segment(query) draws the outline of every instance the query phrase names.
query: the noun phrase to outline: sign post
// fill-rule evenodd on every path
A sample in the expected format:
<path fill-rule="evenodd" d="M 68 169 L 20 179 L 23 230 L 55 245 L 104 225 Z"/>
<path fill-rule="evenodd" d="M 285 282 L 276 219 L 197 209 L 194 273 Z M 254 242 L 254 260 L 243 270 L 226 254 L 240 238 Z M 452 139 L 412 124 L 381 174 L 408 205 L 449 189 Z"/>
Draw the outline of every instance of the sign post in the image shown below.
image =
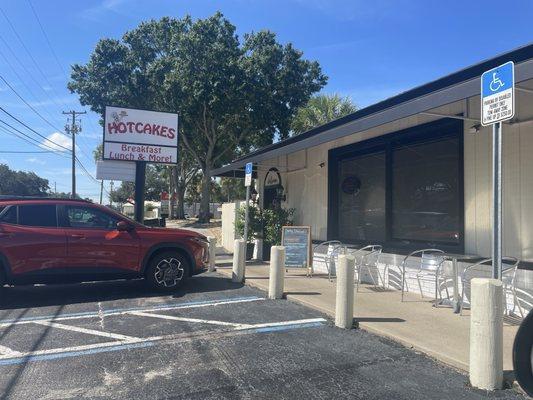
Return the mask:
<path fill-rule="evenodd" d="M 245 216 L 244 239 L 247 247 L 248 239 L 248 234 L 249 212 L 249 208 L 250 194 L 252 179 L 253 163 L 247 163 L 245 167 L 245 179 L 246 193 Z"/>
<path fill-rule="evenodd" d="M 497 279 L 501 279 L 502 273 L 502 129 L 501 122 L 513 118 L 514 114 L 514 62 L 508 62 L 483 73 L 481 79 L 481 121 L 483 126 L 492 125 L 493 145 L 493 229 L 492 248 L 493 270 L 493 278 Z"/>
<path fill-rule="evenodd" d="M 126 161 L 135 162 L 136 166 L 135 175 L 135 220 L 143 224 L 144 220 L 145 176 L 147 163 L 168 164 L 176 164 L 178 155 L 178 114 L 111 106 L 106 106 L 104 116 L 103 160 Z"/>

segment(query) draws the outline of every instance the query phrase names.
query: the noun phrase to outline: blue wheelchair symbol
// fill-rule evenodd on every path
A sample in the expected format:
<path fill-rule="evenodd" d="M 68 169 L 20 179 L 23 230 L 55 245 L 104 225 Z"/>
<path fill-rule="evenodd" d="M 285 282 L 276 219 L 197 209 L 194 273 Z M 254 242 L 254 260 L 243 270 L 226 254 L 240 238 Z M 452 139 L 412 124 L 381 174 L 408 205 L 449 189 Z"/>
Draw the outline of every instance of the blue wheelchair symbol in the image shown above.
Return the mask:
<path fill-rule="evenodd" d="M 482 97 L 490 96 L 506 90 L 512 89 L 514 82 L 514 65 L 512 62 L 508 62 L 502 65 L 485 72 L 482 76 Z"/>

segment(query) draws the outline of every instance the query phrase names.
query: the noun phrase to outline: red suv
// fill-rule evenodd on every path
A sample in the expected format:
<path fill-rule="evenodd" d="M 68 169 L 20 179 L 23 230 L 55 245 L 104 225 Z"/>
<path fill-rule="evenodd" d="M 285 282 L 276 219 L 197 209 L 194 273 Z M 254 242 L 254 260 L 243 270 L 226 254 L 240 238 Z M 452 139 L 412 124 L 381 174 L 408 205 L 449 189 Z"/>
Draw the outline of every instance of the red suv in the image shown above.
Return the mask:
<path fill-rule="evenodd" d="M 177 229 L 151 228 L 135 222 L 107 208 L 87 201 L 43 198 L 32 198 L 0 196 L 0 285 L 7 284 L 60 283 L 132 278 L 145 278 L 153 287 L 164 290 L 172 290 L 179 286 L 187 277 L 205 271 L 208 258 L 208 243 L 205 236 L 192 231 Z"/>

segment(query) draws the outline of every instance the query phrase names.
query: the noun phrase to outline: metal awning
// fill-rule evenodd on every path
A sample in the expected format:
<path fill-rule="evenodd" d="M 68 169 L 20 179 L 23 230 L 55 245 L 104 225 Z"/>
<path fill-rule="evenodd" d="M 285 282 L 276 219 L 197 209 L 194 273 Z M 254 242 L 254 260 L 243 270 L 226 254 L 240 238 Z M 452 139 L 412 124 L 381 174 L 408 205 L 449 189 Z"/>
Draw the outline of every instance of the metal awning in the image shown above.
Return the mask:
<path fill-rule="evenodd" d="M 262 161 L 297 152 L 347 136 L 356 134 L 400 119 L 420 114 L 439 116 L 431 110 L 459 101 L 480 95 L 480 78 L 482 73 L 487 70 L 509 61 L 515 61 L 515 82 L 518 90 L 533 92 L 532 88 L 525 87 L 521 88 L 519 84 L 533 78 L 533 43 L 527 45 L 474 65 L 439 79 L 410 90 L 355 112 L 351 114 L 301 134 L 259 149 L 228 164 L 212 171 L 211 176 L 244 177 L 244 165 L 248 162 L 258 163 Z M 469 115 L 458 118 L 472 120 Z M 442 118 L 450 115 L 441 115 Z"/>

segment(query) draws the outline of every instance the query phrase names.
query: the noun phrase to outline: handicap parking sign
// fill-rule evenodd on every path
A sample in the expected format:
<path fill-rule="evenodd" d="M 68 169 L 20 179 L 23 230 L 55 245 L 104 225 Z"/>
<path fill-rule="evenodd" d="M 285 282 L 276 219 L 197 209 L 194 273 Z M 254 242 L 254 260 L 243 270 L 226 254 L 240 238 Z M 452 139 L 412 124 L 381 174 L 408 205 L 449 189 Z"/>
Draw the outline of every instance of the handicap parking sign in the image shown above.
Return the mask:
<path fill-rule="evenodd" d="M 513 118 L 514 114 L 514 63 L 511 61 L 483 73 L 481 79 L 481 105 L 482 125 L 486 126 Z"/>
<path fill-rule="evenodd" d="M 246 187 L 251 186 L 252 175 L 253 167 L 253 163 L 247 163 L 245 167 L 245 185 Z"/>

